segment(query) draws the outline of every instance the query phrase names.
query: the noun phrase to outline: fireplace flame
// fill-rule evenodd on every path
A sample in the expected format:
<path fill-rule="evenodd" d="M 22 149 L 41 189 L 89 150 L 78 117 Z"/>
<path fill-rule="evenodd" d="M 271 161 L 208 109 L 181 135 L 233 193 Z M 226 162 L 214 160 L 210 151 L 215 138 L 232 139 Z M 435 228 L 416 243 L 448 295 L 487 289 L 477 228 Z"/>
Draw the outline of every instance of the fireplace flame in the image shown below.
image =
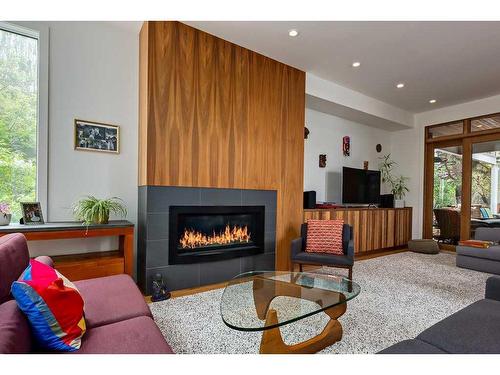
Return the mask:
<path fill-rule="evenodd" d="M 191 248 L 191 249 L 204 246 L 217 245 L 228 245 L 238 243 L 250 243 L 251 237 L 247 226 L 242 227 L 238 226 L 233 226 L 232 228 L 227 224 L 224 231 L 217 233 L 213 231 L 212 235 L 206 235 L 200 232 L 190 229 L 185 229 L 183 234 L 180 239 L 179 243 L 182 248 Z"/>

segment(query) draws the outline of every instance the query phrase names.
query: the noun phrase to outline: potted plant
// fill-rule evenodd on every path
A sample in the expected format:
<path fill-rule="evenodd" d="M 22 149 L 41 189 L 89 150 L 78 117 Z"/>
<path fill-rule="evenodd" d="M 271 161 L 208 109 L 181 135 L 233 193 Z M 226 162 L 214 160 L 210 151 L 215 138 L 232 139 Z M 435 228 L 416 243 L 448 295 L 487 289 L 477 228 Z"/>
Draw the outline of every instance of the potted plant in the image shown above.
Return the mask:
<path fill-rule="evenodd" d="M 122 201 L 120 198 L 114 197 L 106 199 L 99 199 L 93 196 L 87 196 L 87 197 L 76 202 L 73 207 L 73 212 L 76 219 L 82 221 L 85 225 L 96 224 L 108 224 L 110 213 L 116 214 L 120 216 L 125 217 L 127 213 L 125 206 L 121 203 Z"/>
<path fill-rule="evenodd" d="M 394 196 L 394 208 L 400 208 L 405 207 L 404 197 L 409 190 L 407 186 L 408 177 L 401 176 L 393 176 L 393 167 L 398 164 L 390 158 L 390 153 L 380 158 L 381 162 L 379 166 L 379 169 L 381 173 L 381 178 L 382 182 L 387 184 L 391 187 L 391 192 Z"/>
<path fill-rule="evenodd" d="M 8 203 L 2 203 L 4 202 L 0 203 L 0 226 L 10 225 L 12 215 L 10 207 Z"/>

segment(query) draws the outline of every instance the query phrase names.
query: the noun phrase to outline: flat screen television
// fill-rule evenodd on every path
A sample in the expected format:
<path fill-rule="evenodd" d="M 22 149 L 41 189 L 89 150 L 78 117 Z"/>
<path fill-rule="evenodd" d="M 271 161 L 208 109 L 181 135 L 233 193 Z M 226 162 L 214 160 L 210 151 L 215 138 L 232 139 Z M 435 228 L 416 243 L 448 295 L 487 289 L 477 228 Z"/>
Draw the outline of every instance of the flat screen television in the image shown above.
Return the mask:
<path fill-rule="evenodd" d="M 376 204 L 380 203 L 380 182 L 381 180 L 380 171 L 368 170 L 345 167 L 343 167 L 342 180 L 342 200 L 343 204 Z"/>

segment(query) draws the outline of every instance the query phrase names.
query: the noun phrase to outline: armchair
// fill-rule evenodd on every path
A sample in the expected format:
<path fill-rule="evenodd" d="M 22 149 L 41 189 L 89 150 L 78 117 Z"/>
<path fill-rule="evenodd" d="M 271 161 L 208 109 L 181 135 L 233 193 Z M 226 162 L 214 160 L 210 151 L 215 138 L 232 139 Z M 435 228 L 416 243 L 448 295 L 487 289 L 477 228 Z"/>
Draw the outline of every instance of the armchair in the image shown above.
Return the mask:
<path fill-rule="evenodd" d="M 348 269 L 349 275 L 349 279 L 352 279 L 352 270 L 354 262 L 354 246 L 352 236 L 352 227 L 347 224 L 343 224 L 342 242 L 344 255 L 339 255 L 323 253 L 314 253 L 305 251 L 307 238 L 307 223 L 301 225 L 301 237 L 293 240 L 291 246 L 291 257 L 292 271 L 295 264 L 298 264 L 301 272 L 303 264 L 316 265 L 323 265 L 331 267 L 344 268 Z"/>

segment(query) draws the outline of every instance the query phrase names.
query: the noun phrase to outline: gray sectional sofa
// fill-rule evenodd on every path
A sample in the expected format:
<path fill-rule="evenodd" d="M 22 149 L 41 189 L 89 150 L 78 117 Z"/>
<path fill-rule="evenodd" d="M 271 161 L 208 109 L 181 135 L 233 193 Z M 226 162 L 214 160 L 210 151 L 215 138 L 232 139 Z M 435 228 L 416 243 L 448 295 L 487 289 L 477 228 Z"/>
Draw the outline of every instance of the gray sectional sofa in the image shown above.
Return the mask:
<path fill-rule="evenodd" d="M 381 351 L 380 354 L 445 354 L 449 353 L 458 354 L 500 354 L 500 276 L 491 276 L 486 283 L 485 298 L 470 305 L 425 330 L 414 339 L 410 340 L 405 340 Z"/>
<path fill-rule="evenodd" d="M 499 274 L 500 276 L 500 246 L 496 245 L 485 249 L 476 248 L 464 246 L 457 246 L 456 251 L 457 255 L 456 262 L 457 267 L 465 268 L 488 273 Z M 500 242 L 500 228 L 491 228 L 481 227 L 476 229 L 475 235 L 475 239 L 479 240 Z"/>

